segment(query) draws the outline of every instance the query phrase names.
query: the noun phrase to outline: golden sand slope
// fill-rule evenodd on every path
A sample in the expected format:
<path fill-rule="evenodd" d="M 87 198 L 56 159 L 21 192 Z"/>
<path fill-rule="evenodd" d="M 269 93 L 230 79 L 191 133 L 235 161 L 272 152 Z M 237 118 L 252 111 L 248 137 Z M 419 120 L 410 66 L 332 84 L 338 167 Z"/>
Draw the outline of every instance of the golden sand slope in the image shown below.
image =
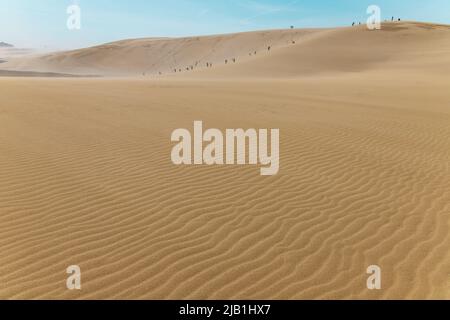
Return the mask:
<path fill-rule="evenodd" d="M 303 298 L 450 298 L 450 139 L 450 74 L 437 70 L 436 61 L 448 61 L 448 31 L 406 26 L 415 37 L 428 30 L 434 40 L 412 41 L 409 49 L 348 72 L 338 54 L 332 72 L 320 72 L 291 79 L 289 73 L 280 72 L 275 79 L 244 79 L 234 72 L 229 80 L 189 79 L 46 79 L 0 78 L 0 298 L 126 298 L 143 299 L 190 298 L 298 299 Z M 194 120 L 203 120 L 207 128 L 279 128 L 281 132 L 281 167 L 278 176 L 262 177 L 256 167 L 179 167 L 172 165 L 170 135 L 176 128 L 191 128 Z M 366 268 L 374 263 L 383 269 L 383 290 L 370 292 L 366 287 Z M 76 264 L 82 267 L 82 291 L 68 291 L 65 286 L 67 266 Z M 386 37 L 407 38 L 399 30 L 383 33 Z M 241 67 L 258 70 L 250 60 Z M 225 68 L 216 68 L 219 76 L 224 76 Z M 271 57 L 289 53 L 281 49 Z M 328 57 L 326 53 L 318 51 L 317 56 Z"/>
<path fill-rule="evenodd" d="M 276 78 L 291 78 L 315 75 L 349 73 L 380 69 L 384 71 L 388 69 L 393 72 L 400 72 L 411 71 L 415 72 L 450 73 L 450 26 L 445 26 L 411 22 L 403 22 L 401 23 L 384 23 L 380 31 L 370 31 L 364 26 L 321 31 L 294 45 L 273 50 L 269 53 L 246 61 L 238 65 L 226 66 L 220 65 L 214 71 L 210 69 L 195 73 L 186 73 L 190 76 L 227 77 L 233 76 L 259 78 L 263 77 Z"/>
<path fill-rule="evenodd" d="M 450 59 L 448 53 L 450 46 L 450 26 L 446 26 L 411 22 L 384 23 L 381 31 L 370 31 L 363 26 L 349 28 L 298 30 L 279 30 L 204 37 L 173 39 L 147 39 L 127 40 L 95 47 L 73 51 L 13 59 L 0 65 L 0 69 L 27 71 L 93 75 L 157 77 L 175 74 L 192 77 L 227 77 L 231 76 L 248 77 L 294 77 L 317 74 L 344 72 L 358 72 L 383 66 L 392 69 L 409 69 L 450 73 Z M 212 63 L 214 68 L 207 68 L 206 63 Z"/>
<path fill-rule="evenodd" d="M 16 59 L 9 59 L 8 63 L 1 64 L 1 68 L 25 71 L 47 72 L 81 74 L 92 74 L 114 76 L 121 75 L 142 76 L 145 72 L 145 76 L 172 73 L 187 72 L 186 68 L 196 70 L 206 68 L 207 62 L 216 65 L 225 64 L 225 60 L 228 60 L 228 66 L 234 64 L 233 58 L 240 62 L 266 54 L 270 45 L 271 50 L 293 45 L 298 42 L 305 41 L 326 30 L 321 29 L 312 30 L 278 30 L 253 32 L 214 36 L 166 39 L 144 39 L 126 40 L 85 49 Z"/>

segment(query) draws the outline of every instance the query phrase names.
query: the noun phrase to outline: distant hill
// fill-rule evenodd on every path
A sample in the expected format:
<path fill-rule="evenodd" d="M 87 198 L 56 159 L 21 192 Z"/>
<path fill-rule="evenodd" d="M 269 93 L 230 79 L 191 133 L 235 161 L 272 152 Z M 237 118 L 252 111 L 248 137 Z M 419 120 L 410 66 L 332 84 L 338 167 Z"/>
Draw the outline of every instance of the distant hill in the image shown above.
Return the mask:
<path fill-rule="evenodd" d="M 0 42 L 0 48 L 11 48 L 15 46 L 12 45 L 4 42 Z"/>

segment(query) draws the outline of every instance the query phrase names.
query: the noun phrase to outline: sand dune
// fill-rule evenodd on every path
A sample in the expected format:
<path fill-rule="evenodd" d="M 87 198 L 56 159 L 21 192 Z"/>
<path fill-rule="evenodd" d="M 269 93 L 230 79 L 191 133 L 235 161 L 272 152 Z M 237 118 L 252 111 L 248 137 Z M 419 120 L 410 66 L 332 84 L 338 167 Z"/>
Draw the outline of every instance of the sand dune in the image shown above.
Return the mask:
<path fill-rule="evenodd" d="M 450 298 L 450 165 L 450 99 L 448 66 L 450 30 L 445 26 L 405 23 L 386 26 L 387 30 L 372 34 L 360 28 L 331 30 L 281 31 L 224 36 L 213 49 L 208 46 L 216 37 L 198 39 L 205 49 L 205 60 L 220 61 L 226 52 L 224 41 L 247 36 L 245 51 L 262 42 L 261 38 L 284 34 L 273 51 L 230 66 L 220 66 L 174 76 L 108 79 L 0 78 L 0 298 L 65 299 L 170 299 L 351 299 Z M 194 120 L 202 120 L 209 128 L 279 128 L 281 133 L 280 174 L 262 178 L 253 166 L 177 167 L 170 160 L 172 130 L 179 128 L 191 128 Z M 128 60 L 131 74 L 145 64 L 157 71 L 138 54 L 147 40 L 133 40 L 113 45 L 37 58 L 23 62 L 23 69 L 43 59 L 49 63 L 40 71 L 127 73 L 125 57 L 132 52 L 143 59 Z M 76 264 L 82 268 L 82 291 L 68 291 L 65 286 L 67 266 Z M 375 264 L 383 269 L 383 288 L 379 291 L 366 290 L 367 266 Z M 174 50 L 170 40 L 148 40 L 151 44 L 172 52 L 178 61 L 188 62 L 199 54 Z M 178 45 L 197 48 L 193 39 L 185 39 Z M 173 67 L 168 56 L 153 61 L 166 61 L 166 68 Z M 293 34 L 298 37 L 295 45 L 287 43 Z M 110 61 L 123 62 L 110 67 Z"/>
<path fill-rule="evenodd" d="M 188 70 L 206 68 L 209 63 L 213 65 L 225 64 L 225 60 L 229 60 L 229 65 L 233 64 L 233 58 L 240 62 L 262 54 L 268 51 L 268 47 L 276 48 L 291 45 L 293 41 L 300 41 L 308 39 L 324 30 L 276 30 L 214 36 L 167 39 L 138 39 L 121 41 L 90 48 L 66 52 L 42 55 L 28 58 L 12 59 L 2 67 L 16 70 L 27 71 L 49 72 L 79 74 L 92 74 L 120 76 L 140 76 L 144 73 L 148 75 L 159 75 L 160 72 L 164 74 L 178 72 L 184 72 Z"/>
<path fill-rule="evenodd" d="M 89 77 L 88 75 L 79 76 L 68 74 L 57 73 L 45 72 L 20 71 L 7 70 L 0 70 L 0 77 L 37 77 L 41 78 L 52 77 L 60 78 L 71 77 Z M 95 76 L 90 76 L 90 77 L 94 77 Z M 0 63 L 2 63 L 1 59 Z"/>
<path fill-rule="evenodd" d="M 450 48 L 450 27 L 438 25 L 410 22 L 384 23 L 381 32 L 368 31 L 364 25 L 350 28 L 298 30 L 279 30 L 204 37 L 173 39 L 144 39 L 128 40 L 80 50 L 12 59 L 2 65 L 2 69 L 18 71 L 26 71 L 113 76 L 156 76 L 179 73 L 184 76 L 217 77 L 231 76 L 246 77 L 295 77 L 320 73 L 357 72 L 384 66 L 403 70 L 412 68 L 416 70 L 450 72 L 450 58 L 446 54 Z M 213 68 L 206 66 L 212 63 Z"/>
<path fill-rule="evenodd" d="M 5 47 L 0 47 L 0 59 L 3 60 L 9 60 L 21 57 L 30 56 L 34 54 L 36 54 L 36 50 L 25 48 Z"/>
<path fill-rule="evenodd" d="M 350 73 L 366 71 L 376 71 L 379 67 L 384 71 L 388 69 L 392 71 L 404 72 L 410 70 L 414 72 L 450 73 L 450 26 L 443 26 L 419 23 L 403 22 L 405 23 L 383 23 L 381 31 L 370 31 L 364 26 L 331 30 L 319 32 L 314 36 L 293 46 L 281 48 L 251 61 L 247 61 L 240 65 L 226 66 L 220 66 L 219 70 L 206 70 L 207 76 L 220 77 L 226 76 L 280 78 L 342 73 L 343 72 Z"/>

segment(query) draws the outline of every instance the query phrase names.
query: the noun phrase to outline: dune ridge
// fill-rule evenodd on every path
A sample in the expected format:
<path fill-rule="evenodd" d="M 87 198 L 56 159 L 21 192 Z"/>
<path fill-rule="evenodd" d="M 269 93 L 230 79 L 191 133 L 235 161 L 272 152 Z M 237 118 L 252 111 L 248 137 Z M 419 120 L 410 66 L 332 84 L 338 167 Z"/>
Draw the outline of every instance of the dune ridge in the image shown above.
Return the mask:
<path fill-rule="evenodd" d="M 125 40 L 89 48 L 65 52 L 41 55 L 25 58 L 11 59 L 5 66 L 14 70 L 79 74 L 95 74 L 109 76 L 129 76 L 158 75 L 178 72 L 183 73 L 188 70 L 207 68 L 207 64 L 217 65 L 224 64 L 227 59 L 230 65 L 263 54 L 268 51 L 269 46 L 273 49 L 293 44 L 293 42 L 309 38 L 324 30 L 313 30 L 303 29 L 301 30 L 275 30 L 213 36 L 209 36 L 182 38 L 158 38 Z"/>
<path fill-rule="evenodd" d="M 261 31 L 224 35 L 169 39 L 165 38 L 136 39 L 120 41 L 86 49 L 27 57 L 13 58 L 2 64 L 2 69 L 8 70 L 58 73 L 65 74 L 84 75 L 148 77 L 158 77 L 170 75 L 196 77 L 255 77 L 284 78 L 344 72 L 359 72 L 385 65 L 399 70 L 416 69 L 450 72 L 449 61 L 445 54 L 450 48 L 449 36 L 450 26 L 412 22 L 397 22 L 393 23 L 383 23 L 381 31 L 369 31 L 365 26 L 331 29 L 298 29 Z"/>

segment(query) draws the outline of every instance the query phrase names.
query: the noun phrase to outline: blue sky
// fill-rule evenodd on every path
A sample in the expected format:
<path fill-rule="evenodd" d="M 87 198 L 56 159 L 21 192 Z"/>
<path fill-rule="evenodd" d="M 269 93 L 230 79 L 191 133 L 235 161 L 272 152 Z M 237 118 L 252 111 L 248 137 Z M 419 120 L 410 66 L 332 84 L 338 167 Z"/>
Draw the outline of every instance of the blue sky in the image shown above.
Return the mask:
<path fill-rule="evenodd" d="M 128 0 L 0 0 L 0 41 L 8 42 L 20 47 L 47 49 L 65 49 L 83 47 L 128 38 L 164 36 L 184 36 L 212 34 L 278 28 L 286 28 L 292 25 L 299 27 L 324 27 L 349 25 L 353 21 L 367 21 L 366 8 L 373 3 L 382 7 L 382 19 L 398 16 L 408 20 L 430 21 L 450 24 L 450 0 L 269 0 Z M 67 17 L 66 8 L 73 3 L 80 5 L 82 29 L 75 31 L 69 31 L 66 26 Z"/>

